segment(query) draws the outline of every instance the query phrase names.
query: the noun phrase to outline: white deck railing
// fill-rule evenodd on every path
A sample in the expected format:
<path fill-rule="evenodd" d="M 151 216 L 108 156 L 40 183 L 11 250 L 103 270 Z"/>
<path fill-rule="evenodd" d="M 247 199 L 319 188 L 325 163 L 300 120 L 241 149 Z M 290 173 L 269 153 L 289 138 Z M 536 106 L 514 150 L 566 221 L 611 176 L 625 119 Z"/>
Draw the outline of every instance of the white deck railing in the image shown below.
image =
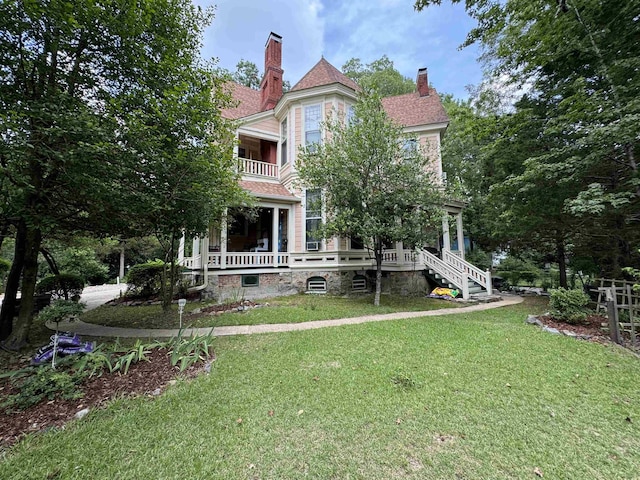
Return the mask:
<path fill-rule="evenodd" d="M 262 161 L 241 158 L 239 159 L 242 163 L 242 172 L 246 174 L 254 175 L 263 177 L 274 178 L 276 179 L 279 178 L 279 168 L 277 164 L 273 164 Z"/>
<path fill-rule="evenodd" d="M 236 268 L 276 267 L 289 266 L 289 253 L 285 252 L 279 252 L 275 254 L 271 252 L 228 252 L 224 254 L 217 252 L 210 252 L 208 255 L 208 268 L 213 269 Z"/>
<path fill-rule="evenodd" d="M 427 251 L 421 251 L 421 260 L 425 266 L 441 276 L 453 285 L 462 291 L 464 300 L 469 298 L 469 291 L 468 278 L 466 273 L 459 270 Z"/>
<path fill-rule="evenodd" d="M 442 252 L 444 262 L 448 263 L 460 271 L 465 273 L 475 282 L 486 289 L 487 292 L 490 296 L 492 293 L 492 285 L 491 272 L 489 271 L 484 272 L 472 264 L 466 261 L 455 254 L 446 250 Z"/>

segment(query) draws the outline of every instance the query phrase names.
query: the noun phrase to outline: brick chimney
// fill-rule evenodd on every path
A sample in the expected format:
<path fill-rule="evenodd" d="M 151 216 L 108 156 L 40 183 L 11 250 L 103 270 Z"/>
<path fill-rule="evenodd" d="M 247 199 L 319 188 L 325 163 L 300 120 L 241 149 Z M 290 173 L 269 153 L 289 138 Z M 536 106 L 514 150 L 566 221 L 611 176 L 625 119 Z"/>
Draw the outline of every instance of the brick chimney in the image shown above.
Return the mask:
<path fill-rule="evenodd" d="M 261 94 L 261 111 L 273 109 L 282 95 L 283 79 L 283 71 L 281 67 L 282 55 L 282 37 L 272 32 L 271 32 L 265 47 L 265 56 L 264 75 L 260 86 Z"/>
<path fill-rule="evenodd" d="M 417 79 L 416 77 L 417 90 L 420 96 L 425 96 L 429 95 L 429 88 L 428 81 L 427 68 L 418 69 Z"/>

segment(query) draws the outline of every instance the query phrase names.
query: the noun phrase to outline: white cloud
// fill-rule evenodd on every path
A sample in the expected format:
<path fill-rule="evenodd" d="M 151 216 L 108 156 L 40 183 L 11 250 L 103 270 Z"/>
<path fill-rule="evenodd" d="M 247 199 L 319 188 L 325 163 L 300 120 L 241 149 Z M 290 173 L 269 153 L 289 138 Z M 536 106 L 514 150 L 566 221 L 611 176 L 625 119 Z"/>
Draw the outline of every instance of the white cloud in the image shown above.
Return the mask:
<path fill-rule="evenodd" d="M 237 62 L 242 58 L 254 62 L 262 71 L 264 64 L 264 47 L 270 32 L 275 32 L 283 37 L 283 66 L 285 78 L 294 83 L 320 58 L 323 50 L 324 25 L 321 16 L 323 5 L 317 0 L 302 2 L 295 0 L 218 0 L 213 24 L 205 32 L 203 51 L 203 58 L 217 57 L 219 61 L 219 66 L 233 71 Z M 200 5 L 209 5 L 211 1 L 199 0 Z"/>
<path fill-rule="evenodd" d="M 456 50 L 474 24 L 464 12 L 463 5 L 443 5 L 439 7 L 430 7 L 421 12 L 413 11 L 413 0 L 353 0 L 346 2 L 339 0 L 217 0 L 216 19 L 205 35 L 203 53 L 204 58 L 217 57 L 222 67 L 232 70 L 241 58 L 252 61 L 262 70 L 264 59 L 264 46 L 270 31 L 274 31 L 283 37 L 283 67 L 286 79 L 295 84 L 322 56 L 338 68 L 355 56 L 368 63 L 386 54 L 403 75 L 414 78 L 419 67 L 428 67 L 430 81 L 439 91 L 450 92 L 459 97 L 466 96 L 464 85 L 480 83 L 481 71 L 476 61 L 477 49 Z M 216 0 L 194 0 L 199 4 L 207 5 Z"/>

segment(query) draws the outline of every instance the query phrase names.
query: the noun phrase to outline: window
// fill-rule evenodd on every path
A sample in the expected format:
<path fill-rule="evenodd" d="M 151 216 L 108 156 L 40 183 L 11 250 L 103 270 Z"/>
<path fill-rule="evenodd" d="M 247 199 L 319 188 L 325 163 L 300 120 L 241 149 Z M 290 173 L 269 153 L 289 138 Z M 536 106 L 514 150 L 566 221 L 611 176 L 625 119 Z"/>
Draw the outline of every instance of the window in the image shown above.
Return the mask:
<path fill-rule="evenodd" d="M 305 107 L 305 146 L 309 146 L 311 152 L 315 151 L 314 144 L 321 144 L 320 122 L 321 120 L 321 104 L 311 105 Z"/>
<path fill-rule="evenodd" d="M 345 121 L 346 125 L 349 125 L 354 121 L 355 117 L 355 108 L 353 105 L 349 105 L 346 112 Z"/>
<path fill-rule="evenodd" d="M 322 201 L 321 190 L 317 189 L 311 189 L 306 191 L 306 250 L 319 250 L 321 238 L 318 231 L 322 224 Z"/>
<path fill-rule="evenodd" d="M 312 277 L 307 280 L 307 291 L 312 292 L 325 293 L 327 289 L 327 284 L 326 279 L 322 277 L 316 276 L 317 277 Z"/>
<path fill-rule="evenodd" d="M 281 166 L 284 166 L 288 161 L 287 153 L 288 137 L 288 129 L 287 118 L 285 118 L 281 124 Z"/>
<path fill-rule="evenodd" d="M 403 158 L 407 159 L 411 158 L 417 151 L 417 140 L 413 138 L 408 138 L 410 139 L 405 139 L 402 146 L 403 154 Z"/>
<path fill-rule="evenodd" d="M 352 283 L 352 291 L 366 291 L 367 289 L 367 284 L 366 277 L 362 275 L 357 274 L 353 276 Z"/>
<path fill-rule="evenodd" d="M 259 275 L 255 275 L 245 274 L 247 275 L 242 275 L 242 287 L 255 287 L 259 286 Z"/>

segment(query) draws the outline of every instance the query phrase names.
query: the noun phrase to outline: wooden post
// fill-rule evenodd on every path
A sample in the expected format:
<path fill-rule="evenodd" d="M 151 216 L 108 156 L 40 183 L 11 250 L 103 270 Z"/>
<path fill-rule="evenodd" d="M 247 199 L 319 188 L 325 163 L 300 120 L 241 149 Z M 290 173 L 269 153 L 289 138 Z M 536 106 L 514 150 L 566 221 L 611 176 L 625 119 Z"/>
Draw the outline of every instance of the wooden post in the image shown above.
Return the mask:
<path fill-rule="evenodd" d="M 612 341 L 616 343 L 621 344 L 621 340 L 619 328 L 616 295 L 615 286 L 606 289 L 606 297 L 607 313 L 609 325 L 610 337 Z"/>
<path fill-rule="evenodd" d="M 629 317 L 631 332 L 631 345 L 636 348 L 636 335 L 634 315 L 634 310 L 638 307 L 637 302 L 634 304 L 633 300 L 632 289 L 631 285 L 628 284 L 626 285 L 627 291 L 629 313 Z"/>

